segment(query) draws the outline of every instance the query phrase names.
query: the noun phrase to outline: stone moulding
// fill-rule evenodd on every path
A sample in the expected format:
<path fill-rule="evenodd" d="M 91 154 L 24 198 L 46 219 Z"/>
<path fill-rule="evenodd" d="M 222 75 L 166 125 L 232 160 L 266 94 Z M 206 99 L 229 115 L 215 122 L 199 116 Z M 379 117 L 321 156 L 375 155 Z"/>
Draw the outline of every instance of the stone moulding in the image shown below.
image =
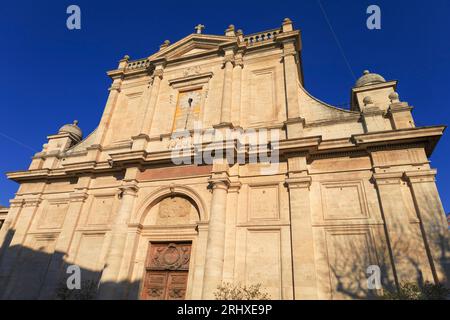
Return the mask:
<path fill-rule="evenodd" d="M 369 150 L 372 148 L 386 148 L 401 144 L 410 143 L 424 143 L 427 154 L 431 154 L 435 146 L 445 130 L 446 126 L 432 126 L 428 127 L 412 128 L 392 131 L 388 131 L 353 135 L 351 139 L 338 139 L 330 141 L 323 141 L 321 136 L 299 138 L 280 141 L 277 147 L 281 156 L 295 152 L 307 152 L 311 155 L 318 153 L 322 154 L 346 151 L 354 151 Z M 44 169 L 20 171 L 7 173 L 8 178 L 16 182 L 37 179 L 56 177 L 60 177 L 65 175 L 88 170 L 90 172 L 112 171 L 131 165 L 142 165 L 150 163 L 162 162 L 167 163 L 172 160 L 173 155 L 171 150 L 148 152 L 144 150 L 136 150 L 110 154 L 112 161 L 111 163 L 103 162 L 90 161 L 65 165 L 63 169 Z M 200 146 L 194 146 L 201 152 L 207 150 L 204 145 Z M 237 141 L 235 139 L 232 146 L 235 152 L 237 149 Z M 193 145 L 191 152 L 192 158 L 195 154 L 195 149 Z M 245 148 L 245 154 L 249 153 L 248 148 Z"/>

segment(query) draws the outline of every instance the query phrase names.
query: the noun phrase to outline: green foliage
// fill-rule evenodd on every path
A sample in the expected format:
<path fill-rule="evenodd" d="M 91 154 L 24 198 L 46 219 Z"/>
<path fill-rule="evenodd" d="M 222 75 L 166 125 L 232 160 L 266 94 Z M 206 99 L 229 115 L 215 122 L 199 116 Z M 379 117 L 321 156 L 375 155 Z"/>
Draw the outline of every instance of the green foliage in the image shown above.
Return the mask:
<path fill-rule="evenodd" d="M 270 300 L 270 296 L 266 293 L 261 290 L 261 284 L 257 284 L 249 286 L 243 286 L 240 284 L 223 283 L 222 285 L 218 286 L 216 292 L 214 293 L 216 300 Z"/>
<path fill-rule="evenodd" d="M 441 284 L 434 284 L 427 281 L 421 288 L 418 284 L 409 282 L 405 282 L 400 285 L 400 289 L 393 291 L 387 291 L 383 294 L 382 299 L 391 300 L 445 300 L 448 296 L 450 294 L 450 290 L 445 287 Z"/>

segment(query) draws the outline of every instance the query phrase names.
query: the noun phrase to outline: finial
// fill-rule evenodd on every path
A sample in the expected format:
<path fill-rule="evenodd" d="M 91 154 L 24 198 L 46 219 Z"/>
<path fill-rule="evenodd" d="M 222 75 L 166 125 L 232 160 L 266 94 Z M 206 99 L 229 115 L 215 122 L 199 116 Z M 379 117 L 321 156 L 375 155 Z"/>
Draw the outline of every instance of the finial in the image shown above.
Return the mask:
<path fill-rule="evenodd" d="M 78 120 L 74 120 L 73 123 L 74 126 L 77 126 L 79 122 Z"/>
<path fill-rule="evenodd" d="M 390 93 L 389 98 L 391 102 L 392 103 L 396 103 L 400 101 L 399 99 L 399 95 L 398 93 L 394 91 L 395 92 Z"/>
<path fill-rule="evenodd" d="M 236 33 L 238 34 L 236 35 L 243 35 L 243 30 L 242 29 L 238 29 Z"/>
<path fill-rule="evenodd" d="M 169 46 L 170 44 L 170 40 L 166 40 L 163 42 L 164 43 L 160 45 L 160 49 L 163 49 Z"/>
<path fill-rule="evenodd" d="M 368 70 L 364 70 L 363 73 L 365 75 L 369 74 L 371 72 Z"/>
<path fill-rule="evenodd" d="M 285 18 L 282 23 L 282 31 L 284 32 L 288 32 L 293 31 L 293 27 L 292 20 L 288 18 Z"/>
<path fill-rule="evenodd" d="M 128 55 L 123 55 L 125 56 L 121 59 L 124 60 L 129 60 L 130 58 L 130 56 Z"/>
<path fill-rule="evenodd" d="M 236 36 L 235 30 L 235 26 L 232 24 L 231 23 L 225 31 L 225 35 L 228 36 Z"/>
<path fill-rule="evenodd" d="M 363 100 L 363 102 L 365 106 L 371 104 L 373 104 L 373 101 L 371 97 L 370 96 L 366 96 Z"/>
<path fill-rule="evenodd" d="M 205 26 L 201 24 L 199 24 L 194 28 L 196 29 L 196 33 L 198 34 L 202 34 L 202 30 L 205 29 Z"/>

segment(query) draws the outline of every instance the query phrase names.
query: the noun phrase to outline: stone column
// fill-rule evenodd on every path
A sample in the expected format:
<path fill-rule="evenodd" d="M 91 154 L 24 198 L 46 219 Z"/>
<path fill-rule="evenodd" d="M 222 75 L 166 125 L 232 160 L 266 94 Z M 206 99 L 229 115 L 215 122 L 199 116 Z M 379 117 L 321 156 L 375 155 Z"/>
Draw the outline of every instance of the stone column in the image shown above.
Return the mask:
<path fill-rule="evenodd" d="M 294 291 L 294 299 L 304 300 L 309 299 L 317 299 L 318 294 L 314 247 L 313 230 L 311 215 L 310 194 L 311 177 L 307 175 L 306 154 L 296 154 L 290 156 L 288 160 L 289 178 L 285 180 L 289 191 L 290 222 L 291 226 L 291 232 Z"/>
<path fill-rule="evenodd" d="M 233 68 L 234 58 L 232 54 L 228 53 L 225 57 L 224 66 L 224 80 L 223 84 L 222 103 L 221 113 L 220 124 L 227 124 L 231 123 L 231 114 L 232 92 L 232 88 Z"/>
<path fill-rule="evenodd" d="M 213 192 L 209 223 L 209 227 L 204 274 L 203 293 L 203 299 L 214 300 L 214 293 L 218 285 L 220 285 L 222 281 L 224 258 L 225 236 L 226 206 L 229 182 L 228 178 L 219 178 L 210 180 Z"/>
<path fill-rule="evenodd" d="M 428 260 L 420 228 L 420 221 L 410 208 L 414 208 L 413 203 L 408 203 L 410 198 L 406 192 L 409 192 L 402 178 L 403 172 L 390 172 L 385 173 L 375 173 L 373 177 L 376 184 L 381 208 L 392 261 L 396 283 L 407 282 L 416 282 L 424 280 L 433 281 L 432 271 Z"/>
<path fill-rule="evenodd" d="M 450 281 L 450 255 L 449 251 L 450 245 L 450 241 L 448 225 L 436 185 L 435 180 L 436 170 L 428 170 L 426 171 L 417 171 L 405 172 L 405 176 L 410 187 L 414 202 L 421 225 L 423 237 L 432 268 L 435 282 L 445 283 L 449 287 Z"/>
<path fill-rule="evenodd" d="M 128 221 L 131 215 L 138 189 L 136 180 L 124 180 L 124 185 L 120 188 L 121 192 L 121 203 L 112 228 L 112 237 L 109 252 L 106 261 L 106 265 L 101 278 L 98 299 L 113 299 L 118 298 L 116 292 L 118 291 L 120 284 L 118 282 L 119 275 L 122 264 L 127 237 L 128 229 Z"/>
<path fill-rule="evenodd" d="M 159 93 L 160 86 L 163 75 L 163 71 L 164 65 L 159 63 L 155 68 L 153 75 L 153 82 L 149 101 L 147 106 L 143 124 L 141 132 L 143 134 L 150 135 L 152 124 L 154 114 Z"/>

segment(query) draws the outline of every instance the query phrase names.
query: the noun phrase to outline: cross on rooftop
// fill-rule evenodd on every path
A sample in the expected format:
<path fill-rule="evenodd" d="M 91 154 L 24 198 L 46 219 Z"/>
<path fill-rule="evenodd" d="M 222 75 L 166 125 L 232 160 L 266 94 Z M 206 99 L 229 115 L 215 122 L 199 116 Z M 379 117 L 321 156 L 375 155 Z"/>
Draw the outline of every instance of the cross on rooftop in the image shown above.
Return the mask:
<path fill-rule="evenodd" d="M 201 24 L 199 24 L 194 28 L 197 30 L 197 34 L 201 34 L 203 29 L 205 29 L 205 26 Z"/>

